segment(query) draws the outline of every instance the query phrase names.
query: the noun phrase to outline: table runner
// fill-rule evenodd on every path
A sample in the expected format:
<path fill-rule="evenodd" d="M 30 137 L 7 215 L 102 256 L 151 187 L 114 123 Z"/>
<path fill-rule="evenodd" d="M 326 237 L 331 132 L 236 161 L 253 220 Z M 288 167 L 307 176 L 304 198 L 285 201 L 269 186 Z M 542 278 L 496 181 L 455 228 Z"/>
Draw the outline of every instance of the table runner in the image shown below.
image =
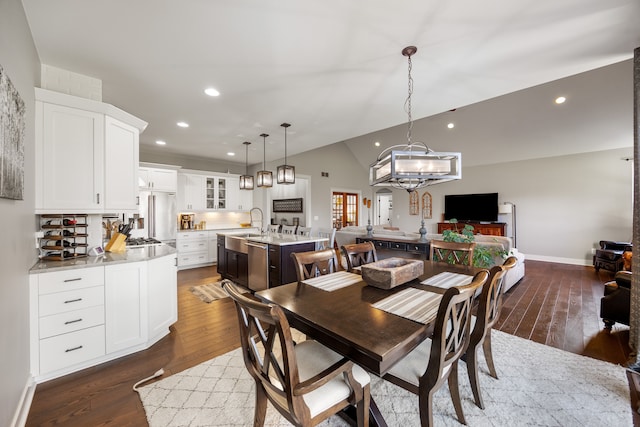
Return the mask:
<path fill-rule="evenodd" d="M 425 324 L 433 320 L 437 314 L 442 295 L 414 288 L 407 288 L 374 304 L 373 307 L 417 322 Z"/>
<path fill-rule="evenodd" d="M 337 272 L 312 278 L 303 280 L 302 283 L 330 292 L 362 281 L 362 277 L 360 275 L 344 271 Z"/>
<path fill-rule="evenodd" d="M 473 276 L 458 273 L 448 272 L 444 272 L 433 276 L 421 282 L 421 284 L 432 286 L 444 289 L 448 289 L 455 286 L 462 286 L 470 284 L 473 280 Z"/>

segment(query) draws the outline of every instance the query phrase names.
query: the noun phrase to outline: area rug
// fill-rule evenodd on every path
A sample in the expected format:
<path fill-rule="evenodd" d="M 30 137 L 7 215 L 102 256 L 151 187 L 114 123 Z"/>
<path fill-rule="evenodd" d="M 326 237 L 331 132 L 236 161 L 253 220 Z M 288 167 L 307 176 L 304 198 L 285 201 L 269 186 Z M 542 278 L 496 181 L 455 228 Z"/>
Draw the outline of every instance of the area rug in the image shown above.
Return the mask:
<path fill-rule="evenodd" d="M 218 299 L 225 298 L 229 295 L 223 290 L 221 282 L 215 282 L 191 287 L 190 290 L 192 293 L 204 302 L 209 303 Z"/>
<path fill-rule="evenodd" d="M 499 380 L 489 377 L 483 356 L 480 356 L 480 379 L 485 405 L 485 411 L 475 406 L 467 377 L 466 365 L 461 362 L 459 372 L 463 407 L 468 426 L 632 426 L 628 380 L 623 367 L 552 348 L 494 330 L 493 343 L 494 357 Z M 251 426 L 253 422 L 254 394 L 254 382 L 245 370 L 240 348 L 139 389 L 150 427 L 179 426 Z M 371 392 L 389 426 L 419 426 L 418 397 L 372 375 Z M 446 383 L 434 396 L 434 425 L 459 427 Z M 270 404 L 267 413 L 266 426 L 286 426 L 290 425 Z M 326 426 L 347 426 L 346 422 L 337 417 L 332 417 L 319 425 Z"/>

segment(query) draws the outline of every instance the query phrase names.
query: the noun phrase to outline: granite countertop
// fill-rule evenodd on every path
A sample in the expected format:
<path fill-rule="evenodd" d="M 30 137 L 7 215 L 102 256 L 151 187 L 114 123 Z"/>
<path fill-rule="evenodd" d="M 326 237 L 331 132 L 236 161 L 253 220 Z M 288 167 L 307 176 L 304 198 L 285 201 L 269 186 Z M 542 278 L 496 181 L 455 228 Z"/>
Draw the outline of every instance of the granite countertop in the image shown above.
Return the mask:
<path fill-rule="evenodd" d="M 63 261 L 57 261 L 39 260 L 29 271 L 30 274 L 46 273 L 56 271 L 85 268 L 90 267 L 144 261 L 169 255 L 176 254 L 176 249 L 165 244 L 153 245 L 133 248 L 129 248 L 124 252 L 117 253 L 113 252 L 105 252 L 104 256 L 92 257 L 91 256 Z"/>
<path fill-rule="evenodd" d="M 292 245 L 316 242 L 327 242 L 329 238 L 316 236 L 311 236 L 291 235 L 279 233 L 268 233 L 260 234 L 249 231 L 243 232 L 234 231 L 218 233 L 220 235 L 237 236 L 241 238 L 244 238 L 248 241 L 258 243 L 263 243 L 281 246 Z"/>

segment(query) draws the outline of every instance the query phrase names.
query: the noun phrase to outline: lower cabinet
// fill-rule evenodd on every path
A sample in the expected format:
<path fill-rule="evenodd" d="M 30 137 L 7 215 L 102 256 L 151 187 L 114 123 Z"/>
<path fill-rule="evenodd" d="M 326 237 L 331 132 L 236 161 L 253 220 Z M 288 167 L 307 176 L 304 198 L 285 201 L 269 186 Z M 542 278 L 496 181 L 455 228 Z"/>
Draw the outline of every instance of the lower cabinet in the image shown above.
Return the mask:
<path fill-rule="evenodd" d="M 177 268 L 176 257 L 163 257 L 148 261 L 148 268 L 147 272 L 148 280 L 147 298 L 148 304 L 147 308 L 148 312 L 148 339 L 152 344 L 167 334 L 171 325 L 177 321 Z"/>
<path fill-rule="evenodd" d="M 294 252 L 303 252 L 315 250 L 315 242 L 304 243 L 293 245 L 287 245 L 283 246 L 277 245 L 269 245 L 269 253 L 268 257 L 269 271 L 269 287 L 273 287 L 297 281 L 297 276 L 295 264 L 290 254 Z"/>
<path fill-rule="evenodd" d="M 243 253 L 233 251 L 225 249 L 226 269 L 226 277 L 234 282 L 246 287 L 248 287 L 248 255 Z"/>
<path fill-rule="evenodd" d="M 138 262 L 134 263 L 128 263 L 105 267 L 105 326 L 106 352 L 111 353 L 143 343 L 147 340 L 147 328 L 148 324 L 147 311 L 147 262 Z"/>

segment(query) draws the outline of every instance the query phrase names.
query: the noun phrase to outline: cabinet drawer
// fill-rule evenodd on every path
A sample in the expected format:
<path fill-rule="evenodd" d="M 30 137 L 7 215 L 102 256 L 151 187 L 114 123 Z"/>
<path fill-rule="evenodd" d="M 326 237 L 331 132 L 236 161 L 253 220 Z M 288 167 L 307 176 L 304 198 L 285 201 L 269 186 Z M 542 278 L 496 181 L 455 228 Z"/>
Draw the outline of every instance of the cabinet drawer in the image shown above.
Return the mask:
<path fill-rule="evenodd" d="M 428 253 L 428 245 L 426 244 L 419 244 L 409 243 L 411 244 L 407 244 L 407 251 L 423 253 Z"/>
<path fill-rule="evenodd" d="M 177 241 L 182 242 L 182 241 L 186 241 L 202 239 L 208 239 L 209 235 L 208 231 L 204 230 L 203 231 L 181 232 L 180 231 L 177 235 Z"/>
<path fill-rule="evenodd" d="M 389 248 L 395 250 L 399 250 L 406 251 L 407 249 L 407 244 L 402 242 L 389 242 Z"/>
<path fill-rule="evenodd" d="M 80 289 L 64 292 L 60 292 L 53 294 L 41 295 L 39 298 L 39 317 L 42 317 L 91 307 L 104 305 L 104 285 L 84 289 Z"/>
<path fill-rule="evenodd" d="M 40 341 L 40 369 L 41 373 L 45 373 L 50 372 L 105 355 L 105 330 L 104 325 L 93 327 L 49 338 L 44 339 Z"/>
<path fill-rule="evenodd" d="M 208 252 L 192 252 L 194 253 L 182 254 L 178 254 L 178 266 L 182 266 L 198 264 L 204 264 L 209 262 Z"/>
<path fill-rule="evenodd" d="M 375 247 L 382 248 L 389 248 L 389 242 L 383 241 L 373 241 Z"/>
<path fill-rule="evenodd" d="M 42 295 L 58 292 L 91 287 L 104 285 L 104 267 L 96 267 L 94 268 L 87 268 L 61 271 L 41 274 L 38 276 L 39 294 Z"/>
<path fill-rule="evenodd" d="M 177 249 L 180 254 L 184 253 L 202 251 L 208 251 L 209 244 L 207 240 L 197 240 L 195 241 L 187 241 L 181 242 L 177 244 Z"/>
<path fill-rule="evenodd" d="M 97 306 L 44 317 L 39 318 L 39 335 L 41 339 L 75 331 L 104 324 L 104 306 Z"/>

